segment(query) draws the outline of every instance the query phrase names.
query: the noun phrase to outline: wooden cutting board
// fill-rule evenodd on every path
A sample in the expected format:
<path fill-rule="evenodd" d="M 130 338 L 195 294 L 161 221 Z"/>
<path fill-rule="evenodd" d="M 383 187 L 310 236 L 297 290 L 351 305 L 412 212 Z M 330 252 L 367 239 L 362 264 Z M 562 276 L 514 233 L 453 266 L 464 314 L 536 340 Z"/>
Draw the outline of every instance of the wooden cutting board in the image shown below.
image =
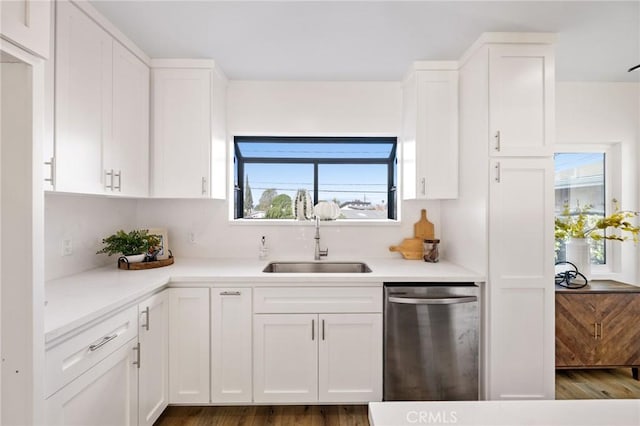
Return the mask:
<path fill-rule="evenodd" d="M 393 252 L 400 252 L 404 259 L 413 260 L 423 260 L 423 240 L 419 238 L 405 238 L 400 245 L 396 246 L 390 246 L 389 250 Z"/>
<path fill-rule="evenodd" d="M 434 224 L 427 220 L 426 209 L 421 209 L 421 217 L 419 221 L 414 224 L 414 237 L 421 240 L 430 239 L 434 239 Z"/>

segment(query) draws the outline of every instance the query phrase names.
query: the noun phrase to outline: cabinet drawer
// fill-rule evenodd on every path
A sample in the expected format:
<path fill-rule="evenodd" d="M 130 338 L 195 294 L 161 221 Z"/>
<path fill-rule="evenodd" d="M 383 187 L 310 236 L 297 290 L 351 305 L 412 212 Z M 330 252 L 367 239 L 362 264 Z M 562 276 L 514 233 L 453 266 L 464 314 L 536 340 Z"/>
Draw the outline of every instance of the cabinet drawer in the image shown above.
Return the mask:
<path fill-rule="evenodd" d="M 48 397 L 112 353 L 137 335 L 137 307 L 134 306 L 101 322 L 45 352 L 45 392 Z"/>
<path fill-rule="evenodd" d="M 254 288 L 254 313 L 336 313 L 347 312 L 351 313 L 366 312 L 382 312 L 382 288 L 364 287 L 333 287 L 271 288 Z"/>

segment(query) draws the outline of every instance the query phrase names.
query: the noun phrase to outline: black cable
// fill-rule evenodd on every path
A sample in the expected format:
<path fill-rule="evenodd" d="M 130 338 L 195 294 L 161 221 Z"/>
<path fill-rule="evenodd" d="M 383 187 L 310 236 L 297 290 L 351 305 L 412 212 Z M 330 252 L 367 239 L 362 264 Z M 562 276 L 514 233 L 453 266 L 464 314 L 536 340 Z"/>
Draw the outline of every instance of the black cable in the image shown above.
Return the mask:
<path fill-rule="evenodd" d="M 558 262 L 554 265 L 557 265 L 567 264 L 572 266 L 574 270 L 568 270 L 556 273 L 555 278 L 555 284 L 565 288 L 572 289 L 579 289 L 584 287 L 588 284 L 588 280 L 583 274 L 579 272 L 575 264 L 567 261 Z M 574 280 L 579 279 L 580 281 L 576 283 Z"/>
<path fill-rule="evenodd" d="M 629 69 L 628 72 L 630 72 L 636 69 L 640 68 L 640 64 L 635 66 L 634 66 Z"/>

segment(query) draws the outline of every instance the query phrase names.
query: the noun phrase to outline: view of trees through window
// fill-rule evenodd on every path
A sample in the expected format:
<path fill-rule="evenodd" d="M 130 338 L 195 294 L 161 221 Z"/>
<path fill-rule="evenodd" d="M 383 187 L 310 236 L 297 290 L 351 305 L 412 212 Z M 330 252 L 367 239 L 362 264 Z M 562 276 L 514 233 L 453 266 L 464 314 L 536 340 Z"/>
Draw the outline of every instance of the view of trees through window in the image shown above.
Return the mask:
<path fill-rule="evenodd" d="M 396 215 L 395 203 L 396 181 L 395 162 L 396 138 L 277 138 L 237 137 L 235 142 L 236 182 L 236 218 L 255 219 L 294 219 L 293 203 L 299 190 L 305 190 L 314 204 L 323 201 L 331 201 L 339 205 L 340 213 L 338 219 L 394 219 Z"/>
<path fill-rule="evenodd" d="M 606 214 L 605 207 L 606 203 L 605 196 L 605 153 L 576 152 L 572 153 L 555 153 L 555 215 L 561 214 L 566 203 L 572 212 L 576 212 L 578 206 L 591 205 L 590 214 L 588 218 L 589 223 L 593 224 Z M 591 240 L 591 260 L 593 264 L 606 264 L 606 246 L 604 240 L 596 241 Z M 556 261 L 565 261 L 565 242 L 556 240 Z"/>

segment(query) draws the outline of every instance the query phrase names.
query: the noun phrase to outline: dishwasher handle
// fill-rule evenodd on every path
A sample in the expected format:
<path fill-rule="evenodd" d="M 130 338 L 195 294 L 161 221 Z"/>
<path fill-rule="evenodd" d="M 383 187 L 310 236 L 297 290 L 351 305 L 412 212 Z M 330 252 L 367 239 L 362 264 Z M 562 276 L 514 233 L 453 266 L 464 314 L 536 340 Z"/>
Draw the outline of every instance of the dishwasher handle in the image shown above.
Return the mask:
<path fill-rule="evenodd" d="M 445 305 L 467 303 L 476 302 L 478 298 L 475 296 L 457 296 L 441 298 L 417 297 L 405 297 L 389 296 L 388 301 L 392 303 L 402 304 L 423 305 Z"/>

